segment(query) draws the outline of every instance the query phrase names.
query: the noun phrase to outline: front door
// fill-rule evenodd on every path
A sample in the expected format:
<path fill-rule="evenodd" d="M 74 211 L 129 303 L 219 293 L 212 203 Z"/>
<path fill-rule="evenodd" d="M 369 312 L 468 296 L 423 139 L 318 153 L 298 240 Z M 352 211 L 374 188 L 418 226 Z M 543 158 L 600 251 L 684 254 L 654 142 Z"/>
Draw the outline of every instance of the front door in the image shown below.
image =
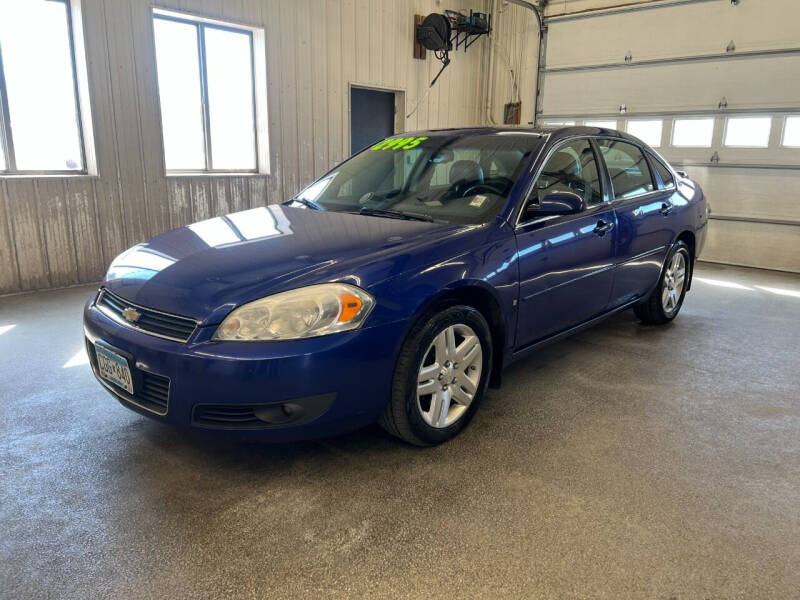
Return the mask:
<path fill-rule="evenodd" d="M 535 206 L 544 196 L 555 191 L 570 191 L 583 196 L 587 208 L 577 213 L 537 218 L 536 210 L 526 210 L 516 231 L 520 277 L 520 290 L 517 347 L 522 347 L 571 328 L 604 312 L 608 306 L 613 280 L 614 243 L 616 236 L 616 219 L 614 211 L 604 199 L 597 159 L 591 145 L 584 138 L 563 144 L 548 159 L 527 202 Z"/>

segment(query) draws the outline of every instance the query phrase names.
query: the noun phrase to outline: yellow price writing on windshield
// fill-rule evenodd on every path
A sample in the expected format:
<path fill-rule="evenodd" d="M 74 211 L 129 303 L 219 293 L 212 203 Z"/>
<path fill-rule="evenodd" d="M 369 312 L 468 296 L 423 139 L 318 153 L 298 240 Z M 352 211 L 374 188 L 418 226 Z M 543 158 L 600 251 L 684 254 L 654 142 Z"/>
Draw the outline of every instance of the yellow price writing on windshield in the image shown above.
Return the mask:
<path fill-rule="evenodd" d="M 426 137 L 411 137 L 407 138 L 392 138 L 381 141 L 370 148 L 370 150 L 387 150 L 394 149 L 409 150 L 416 147 L 425 140 L 429 138 Z"/>

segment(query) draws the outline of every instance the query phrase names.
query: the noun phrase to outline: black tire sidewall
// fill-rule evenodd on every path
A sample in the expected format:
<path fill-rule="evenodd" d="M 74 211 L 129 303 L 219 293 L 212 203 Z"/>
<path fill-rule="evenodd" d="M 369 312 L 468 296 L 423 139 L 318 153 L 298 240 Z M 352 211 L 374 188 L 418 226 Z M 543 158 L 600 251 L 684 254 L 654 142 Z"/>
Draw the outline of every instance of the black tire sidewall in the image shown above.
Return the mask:
<path fill-rule="evenodd" d="M 466 306 L 453 306 L 435 314 L 428 318 L 421 330 L 408 341 L 416 347 L 412 360 L 407 365 L 405 373 L 396 373 L 395 377 L 401 377 L 403 381 L 404 409 L 406 419 L 413 434 L 423 442 L 429 444 L 437 444 L 452 438 L 469 423 L 484 395 L 489 381 L 492 362 L 492 340 L 488 324 L 482 314 L 474 308 Z M 458 421 L 445 428 L 435 428 L 425 422 L 418 407 L 416 393 L 418 369 L 433 339 L 444 329 L 457 324 L 468 325 L 477 335 L 482 346 L 482 372 L 476 393 L 468 409 Z"/>

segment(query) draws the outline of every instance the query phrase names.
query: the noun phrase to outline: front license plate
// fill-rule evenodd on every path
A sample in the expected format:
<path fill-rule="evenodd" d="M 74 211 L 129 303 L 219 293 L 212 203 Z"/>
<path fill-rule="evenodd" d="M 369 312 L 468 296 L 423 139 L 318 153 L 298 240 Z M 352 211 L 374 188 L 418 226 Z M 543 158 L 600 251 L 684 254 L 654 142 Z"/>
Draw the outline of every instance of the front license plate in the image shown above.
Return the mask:
<path fill-rule="evenodd" d="M 128 363 L 126 359 L 118 354 L 102 346 L 96 344 L 95 349 L 97 361 L 98 372 L 101 377 L 106 380 L 125 390 L 130 394 L 133 394 L 133 386 L 132 379 Z"/>

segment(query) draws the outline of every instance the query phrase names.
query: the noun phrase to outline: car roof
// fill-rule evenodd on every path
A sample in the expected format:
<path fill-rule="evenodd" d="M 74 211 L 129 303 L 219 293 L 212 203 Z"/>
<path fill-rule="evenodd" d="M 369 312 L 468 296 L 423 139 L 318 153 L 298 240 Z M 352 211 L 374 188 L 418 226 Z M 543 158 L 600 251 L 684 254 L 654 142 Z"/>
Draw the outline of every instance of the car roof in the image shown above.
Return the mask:
<path fill-rule="evenodd" d="M 495 126 L 493 127 L 475 127 L 434 129 L 411 132 L 406 132 L 396 135 L 435 136 L 439 135 L 462 136 L 475 136 L 500 135 L 514 133 L 525 135 L 537 135 L 541 137 L 550 137 L 555 140 L 578 135 L 597 136 L 608 136 L 622 138 L 640 145 L 645 145 L 639 139 L 627 133 L 613 129 L 587 126 L 534 127 L 510 126 Z"/>

